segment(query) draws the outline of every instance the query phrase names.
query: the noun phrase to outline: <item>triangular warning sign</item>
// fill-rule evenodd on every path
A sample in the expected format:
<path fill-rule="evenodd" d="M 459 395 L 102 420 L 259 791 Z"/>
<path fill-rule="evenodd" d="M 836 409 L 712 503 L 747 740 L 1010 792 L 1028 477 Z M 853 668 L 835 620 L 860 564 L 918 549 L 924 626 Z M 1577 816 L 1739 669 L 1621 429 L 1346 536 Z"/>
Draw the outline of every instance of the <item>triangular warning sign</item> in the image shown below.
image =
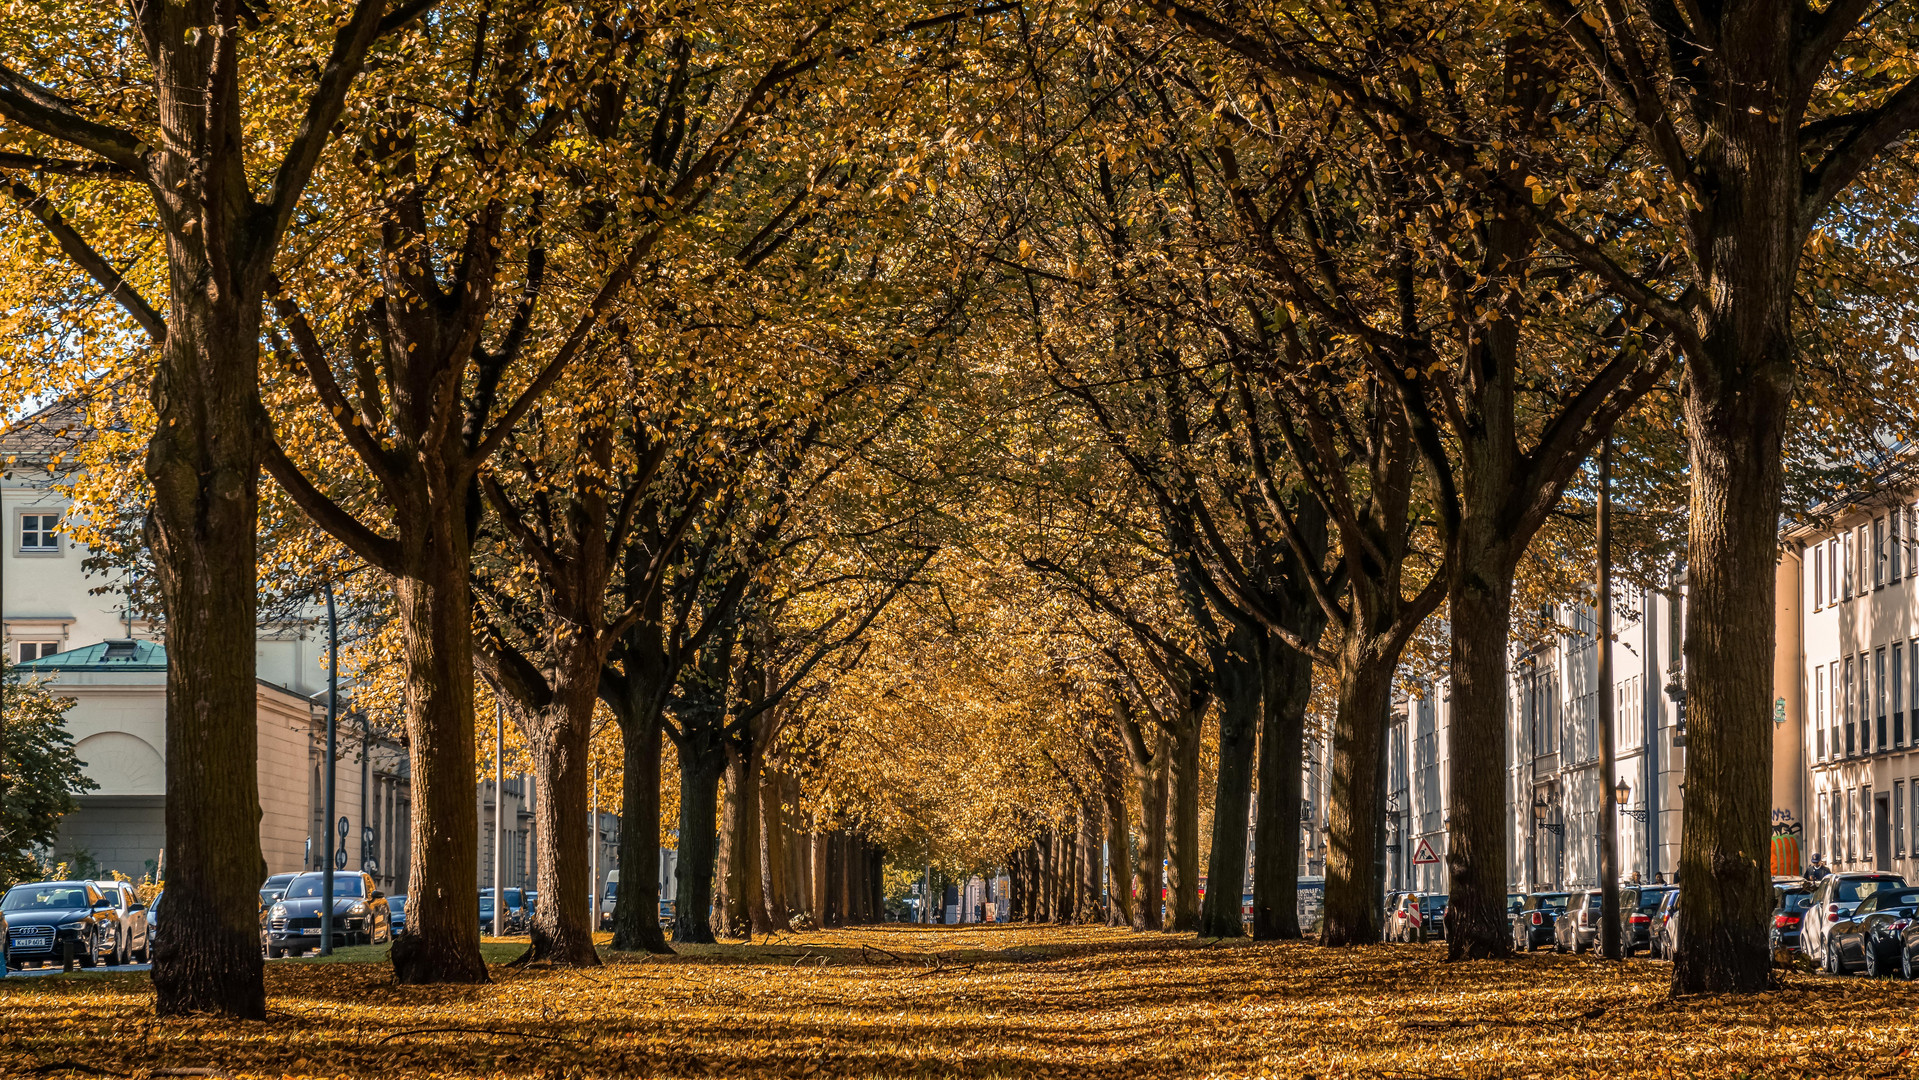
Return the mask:
<path fill-rule="evenodd" d="M 1426 839 L 1421 839 L 1416 849 L 1412 862 L 1417 865 L 1430 864 L 1437 864 L 1440 860 Z"/>

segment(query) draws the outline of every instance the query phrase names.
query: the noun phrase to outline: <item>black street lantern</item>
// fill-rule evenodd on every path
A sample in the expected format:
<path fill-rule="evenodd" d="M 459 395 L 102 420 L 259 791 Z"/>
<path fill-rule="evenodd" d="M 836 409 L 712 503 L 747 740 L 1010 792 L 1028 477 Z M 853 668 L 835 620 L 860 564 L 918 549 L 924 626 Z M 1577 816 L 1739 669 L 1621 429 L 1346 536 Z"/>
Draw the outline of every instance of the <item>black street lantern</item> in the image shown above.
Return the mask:
<path fill-rule="evenodd" d="M 1686 746 L 1686 734 L 1685 723 L 1687 691 L 1683 681 L 1683 673 L 1676 662 L 1669 670 L 1670 681 L 1664 688 L 1666 695 L 1675 703 L 1675 720 L 1673 736 L 1673 746 L 1678 747 Z"/>

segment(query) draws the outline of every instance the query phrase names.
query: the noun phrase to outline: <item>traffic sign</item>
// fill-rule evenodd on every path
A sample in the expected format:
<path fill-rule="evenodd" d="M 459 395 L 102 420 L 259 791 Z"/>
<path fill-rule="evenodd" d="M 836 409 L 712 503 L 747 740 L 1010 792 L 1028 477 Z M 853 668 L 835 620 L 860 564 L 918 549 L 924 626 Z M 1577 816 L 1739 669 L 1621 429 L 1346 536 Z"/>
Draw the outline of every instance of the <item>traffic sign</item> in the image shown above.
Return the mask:
<path fill-rule="evenodd" d="M 1412 862 L 1417 865 L 1435 864 L 1440 861 L 1434 850 L 1426 839 L 1421 839 L 1416 849 Z"/>
<path fill-rule="evenodd" d="M 335 852 L 335 865 L 338 870 L 344 870 L 347 862 L 347 853 L 343 848 Z"/>

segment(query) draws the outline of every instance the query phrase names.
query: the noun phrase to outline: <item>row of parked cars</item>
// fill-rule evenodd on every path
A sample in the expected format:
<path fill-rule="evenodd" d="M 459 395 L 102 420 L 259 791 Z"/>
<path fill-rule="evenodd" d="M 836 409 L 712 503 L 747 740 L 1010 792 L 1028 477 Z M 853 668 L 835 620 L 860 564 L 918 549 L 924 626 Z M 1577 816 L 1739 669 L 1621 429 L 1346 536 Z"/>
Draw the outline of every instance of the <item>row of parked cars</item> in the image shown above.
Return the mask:
<path fill-rule="evenodd" d="M 0 900 L 0 970 L 66 963 L 69 956 L 82 967 L 140 962 L 150 959 L 157 927 L 158 897 L 150 908 L 128 882 L 109 880 L 71 880 L 28 883 L 11 887 Z"/>
<path fill-rule="evenodd" d="M 1870 976 L 1919 977 L 1919 887 L 1909 885 L 1902 876 L 1887 872 L 1834 873 L 1815 882 L 1790 877 L 1775 879 L 1768 939 L 1776 960 L 1789 963 L 1796 953 L 1833 974 L 1861 972 Z M 1510 895 L 1508 909 L 1514 950 L 1527 951 L 1550 947 L 1560 952 L 1580 953 L 1598 946 L 1602 922 L 1600 889 Z M 1682 907 L 1678 885 L 1621 886 L 1618 894 L 1622 952 L 1670 959 L 1675 952 Z M 1404 892 L 1390 897 L 1385 936 L 1390 941 L 1412 942 L 1443 938 L 1446 895 Z"/>
<path fill-rule="evenodd" d="M 318 951 L 322 943 L 326 885 L 323 872 L 273 874 L 260 886 L 260 929 L 263 954 L 270 958 L 301 955 L 310 950 Z M 404 897 L 388 898 L 366 873 L 336 871 L 333 875 L 333 946 L 390 943 L 395 933 L 395 901 L 400 909 L 400 926 L 404 926 Z"/>

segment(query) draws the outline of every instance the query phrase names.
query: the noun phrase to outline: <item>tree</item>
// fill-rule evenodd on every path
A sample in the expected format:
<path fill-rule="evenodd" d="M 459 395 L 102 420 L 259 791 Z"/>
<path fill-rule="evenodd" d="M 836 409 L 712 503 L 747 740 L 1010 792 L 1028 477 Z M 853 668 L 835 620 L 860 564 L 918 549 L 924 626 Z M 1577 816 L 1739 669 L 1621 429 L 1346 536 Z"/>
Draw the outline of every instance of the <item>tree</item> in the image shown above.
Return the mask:
<path fill-rule="evenodd" d="M 76 809 L 75 794 L 98 786 L 83 772 L 83 764 L 75 757 L 72 738 L 65 725 L 65 712 L 75 703 L 69 698 L 54 697 L 42 680 L 27 677 L 8 658 L 0 657 L 0 887 L 38 878 L 42 869 L 33 849 L 50 850 L 56 841 L 60 818 Z"/>
<path fill-rule="evenodd" d="M 266 20 L 239 4 L 197 0 L 188 3 L 135 4 L 122 14 L 77 11 L 10 21 L 5 52 L 23 67 L 0 66 L 0 116 L 21 145 L 0 161 L 12 200 L 38 220 L 65 256 L 123 310 L 158 352 L 150 386 L 158 422 L 145 459 L 155 498 L 147 530 L 169 616 L 168 746 L 169 925 L 155 960 L 156 1010 L 163 1015 L 210 1011 L 260 1019 L 265 1009 L 254 909 L 259 870 L 254 664 L 254 550 L 260 453 L 257 384 L 261 298 L 300 201 L 346 108 L 349 91 L 372 52 L 403 40 L 432 0 L 362 0 L 338 18 L 328 4 Z M 152 200 L 140 217 L 165 240 L 165 297 L 158 307 L 83 235 L 86 220 L 64 217 L 54 196 L 21 176 L 68 178 L 75 198 L 102 184 L 128 184 Z M 295 70 L 313 74 L 282 83 L 287 96 L 246 94 L 251 76 L 275 79 Z M 261 138 L 273 128 L 273 152 Z"/>

